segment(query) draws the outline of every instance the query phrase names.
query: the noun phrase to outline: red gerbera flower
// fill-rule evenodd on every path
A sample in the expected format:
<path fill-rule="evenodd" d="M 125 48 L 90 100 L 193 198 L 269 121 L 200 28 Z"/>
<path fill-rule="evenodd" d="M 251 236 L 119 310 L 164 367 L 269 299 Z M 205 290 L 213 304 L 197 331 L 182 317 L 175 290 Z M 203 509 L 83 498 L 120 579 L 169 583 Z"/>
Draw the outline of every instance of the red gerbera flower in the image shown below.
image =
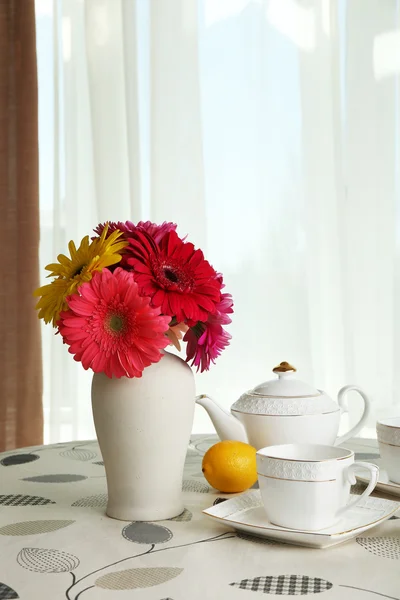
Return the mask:
<path fill-rule="evenodd" d="M 164 333 L 168 330 L 170 320 L 169 316 L 160 316 L 160 308 L 150 308 L 150 299 L 139 295 L 139 290 L 132 273 L 118 267 L 113 273 L 107 269 L 97 272 L 91 281 L 80 286 L 78 293 L 66 299 L 69 309 L 60 313 L 59 330 L 65 342 L 70 346 L 69 351 L 76 361 L 81 361 L 85 369 L 91 368 L 95 372 L 103 372 L 109 377 L 141 377 L 143 369 L 162 358 L 161 350 L 170 342 Z"/>
<path fill-rule="evenodd" d="M 149 221 L 139 221 L 136 225 L 130 221 L 124 222 L 108 222 L 108 230 L 107 237 L 114 231 L 119 230 L 126 234 L 122 237 L 126 238 L 130 237 L 137 232 L 138 229 L 146 232 L 154 239 L 156 243 L 159 243 L 168 231 L 176 231 L 177 225 L 171 222 L 163 222 L 160 226 Z M 99 224 L 94 231 L 98 236 L 101 236 L 102 232 L 106 225 L 106 223 L 102 224 Z"/>
<path fill-rule="evenodd" d="M 131 246 L 127 248 L 127 262 L 133 269 L 135 278 L 143 295 L 150 296 L 152 306 L 161 308 L 162 313 L 176 318 L 176 322 L 197 321 L 206 321 L 209 314 L 215 312 L 216 303 L 220 300 L 221 281 L 217 278 L 216 272 L 205 259 L 201 250 L 195 250 L 193 243 L 183 242 L 173 230 L 167 233 L 158 245 L 146 232 L 137 231 L 134 238 L 128 238 Z"/>
<path fill-rule="evenodd" d="M 211 362 L 215 363 L 215 360 L 229 343 L 231 335 L 225 331 L 222 325 L 230 323 L 231 319 L 228 315 L 233 312 L 233 301 L 230 294 L 221 294 L 221 300 L 218 304 L 216 313 L 209 315 L 207 322 L 203 323 L 199 322 L 187 331 L 184 337 L 184 341 L 187 342 L 186 352 L 187 356 L 186 361 L 192 360 L 191 366 L 195 366 L 202 372 L 209 369 Z"/>

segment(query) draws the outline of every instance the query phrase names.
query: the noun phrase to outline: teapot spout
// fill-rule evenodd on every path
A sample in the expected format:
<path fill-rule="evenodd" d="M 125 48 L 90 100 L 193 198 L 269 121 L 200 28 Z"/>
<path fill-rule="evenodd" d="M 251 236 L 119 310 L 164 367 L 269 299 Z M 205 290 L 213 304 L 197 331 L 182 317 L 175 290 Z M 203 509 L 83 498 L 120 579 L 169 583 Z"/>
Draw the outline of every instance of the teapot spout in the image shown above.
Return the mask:
<path fill-rule="evenodd" d="M 217 433 L 221 440 L 235 440 L 248 443 L 248 440 L 245 429 L 241 422 L 234 416 L 228 413 L 211 398 L 205 395 L 196 396 L 196 403 L 202 406 L 207 412 L 215 428 Z"/>

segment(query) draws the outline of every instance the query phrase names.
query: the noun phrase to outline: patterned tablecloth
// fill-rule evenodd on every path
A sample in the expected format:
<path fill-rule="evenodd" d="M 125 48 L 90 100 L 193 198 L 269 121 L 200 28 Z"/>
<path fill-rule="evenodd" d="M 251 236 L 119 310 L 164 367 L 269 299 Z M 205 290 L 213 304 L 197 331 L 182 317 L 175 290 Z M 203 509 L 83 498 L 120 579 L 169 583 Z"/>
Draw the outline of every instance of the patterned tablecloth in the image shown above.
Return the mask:
<path fill-rule="evenodd" d="M 97 442 L 79 442 L 32 448 L 0 454 L 0 599 L 47 600 L 69 599 L 98 600 L 225 600 L 252 600 L 262 593 L 274 596 L 321 593 L 325 599 L 365 600 L 384 597 L 400 600 L 400 519 L 393 519 L 342 545 L 323 550 L 296 547 L 243 536 L 205 517 L 201 511 L 223 495 L 208 486 L 201 473 L 201 459 L 206 449 L 217 440 L 213 437 L 194 436 L 188 450 L 183 488 L 186 511 L 174 519 L 156 523 L 122 522 L 105 517 L 106 483 L 103 465 Z M 358 459 L 367 460 L 377 454 L 376 445 L 368 440 L 345 444 L 358 451 Z"/>

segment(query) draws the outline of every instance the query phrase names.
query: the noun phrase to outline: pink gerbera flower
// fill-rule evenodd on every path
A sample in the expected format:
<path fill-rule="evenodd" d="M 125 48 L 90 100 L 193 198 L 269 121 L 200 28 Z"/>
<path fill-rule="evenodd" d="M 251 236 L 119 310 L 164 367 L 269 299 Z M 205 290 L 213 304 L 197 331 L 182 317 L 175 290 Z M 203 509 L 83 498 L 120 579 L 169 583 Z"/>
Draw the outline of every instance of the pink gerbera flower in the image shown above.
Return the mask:
<path fill-rule="evenodd" d="M 109 377 L 141 377 L 144 368 L 160 360 L 162 356 L 160 351 L 170 342 L 164 333 L 168 330 L 170 317 L 160 315 L 160 309 L 150 307 L 149 298 L 141 297 L 132 273 L 117 268 L 113 273 L 107 269 L 97 272 L 90 282 L 84 284 L 78 289 L 78 293 L 66 299 L 70 310 L 62 311 L 58 325 L 65 343 L 70 346 L 69 351 L 76 361 L 81 361 L 85 369 L 91 368 L 95 372 L 103 372 Z"/>
<path fill-rule="evenodd" d="M 118 230 L 122 231 L 126 235 L 122 236 L 126 239 L 134 234 L 139 230 L 144 231 L 152 237 L 156 243 L 159 243 L 168 231 L 176 231 L 177 225 L 171 222 L 163 222 L 160 226 L 149 221 L 139 221 L 136 225 L 130 221 L 125 222 L 110 222 L 109 224 L 107 236 L 111 234 L 113 231 Z M 94 231 L 100 237 L 107 223 L 99 224 Z"/>
<path fill-rule="evenodd" d="M 215 363 L 215 360 L 229 343 L 231 336 L 222 326 L 231 322 L 229 314 L 233 313 L 233 301 L 230 294 L 221 294 L 221 300 L 217 305 L 215 314 L 210 314 L 206 322 L 199 322 L 188 330 L 185 335 L 183 341 L 187 342 L 186 352 L 187 356 L 186 361 L 192 360 L 191 366 L 195 366 L 202 372 L 209 369 L 210 362 Z"/>
<path fill-rule="evenodd" d="M 133 269 L 134 275 L 142 294 L 151 297 L 151 304 L 155 307 L 161 307 L 161 312 L 176 318 L 176 322 L 197 321 L 206 321 L 210 313 L 214 313 L 216 309 L 216 304 L 220 299 L 220 292 L 222 283 L 218 278 L 216 272 L 205 259 L 201 250 L 195 250 L 194 245 L 179 238 L 175 231 L 168 232 L 158 245 L 146 232 L 137 231 L 134 238 L 129 238 L 130 246 L 126 248 L 127 262 Z"/>

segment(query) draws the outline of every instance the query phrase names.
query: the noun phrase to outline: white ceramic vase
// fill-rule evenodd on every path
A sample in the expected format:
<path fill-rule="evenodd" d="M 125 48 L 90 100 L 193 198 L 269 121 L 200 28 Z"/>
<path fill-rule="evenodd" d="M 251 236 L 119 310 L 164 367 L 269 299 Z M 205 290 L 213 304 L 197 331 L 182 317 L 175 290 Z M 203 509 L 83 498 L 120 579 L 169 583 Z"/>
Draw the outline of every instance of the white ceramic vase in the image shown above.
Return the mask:
<path fill-rule="evenodd" d="M 162 359 L 144 370 L 141 378 L 109 378 L 102 373 L 94 373 L 92 385 L 92 407 L 97 436 L 105 467 L 108 491 L 107 515 L 113 518 L 130 521 L 161 520 L 174 517 L 183 512 L 182 493 L 182 480 L 184 464 L 194 416 L 195 394 L 194 376 L 189 366 L 179 357 L 166 352 Z"/>

